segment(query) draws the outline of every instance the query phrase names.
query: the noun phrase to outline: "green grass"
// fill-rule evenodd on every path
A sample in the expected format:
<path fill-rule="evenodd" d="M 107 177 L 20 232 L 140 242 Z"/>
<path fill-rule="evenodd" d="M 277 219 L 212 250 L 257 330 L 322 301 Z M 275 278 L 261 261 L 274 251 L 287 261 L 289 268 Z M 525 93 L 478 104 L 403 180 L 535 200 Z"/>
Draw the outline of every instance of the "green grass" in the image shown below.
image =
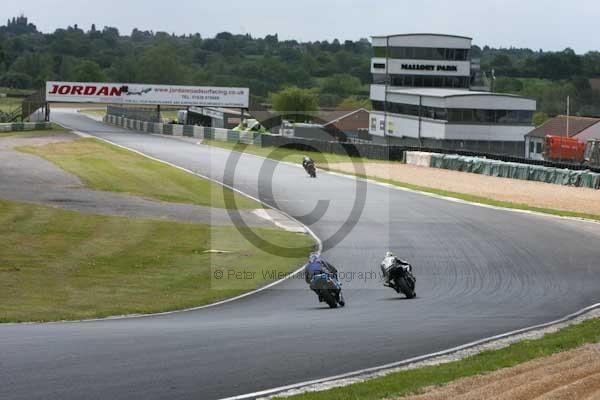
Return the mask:
<path fill-rule="evenodd" d="M 100 117 L 104 117 L 106 114 L 106 108 L 84 108 L 79 111 L 81 114 Z"/>
<path fill-rule="evenodd" d="M 271 281 L 258 274 L 256 279 L 244 281 L 242 287 L 234 280 L 215 283 L 211 278 L 211 268 L 225 267 L 235 270 L 257 270 L 266 265 L 283 273 L 295 270 L 314 246 L 309 236 L 273 229 L 253 229 L 254 232 L 274 245 L 287 246 L 294 242 L 294 248 L 286 253 L 286 257 L 273 255 L 252 245 L 234 227 L 211 227 L 207 225 L 92 215 L 42 206 L 0 200 L 0 322 L 41 321 L 82 319 L 134 313 L 150 313 L 186 308 L 206 304 L 237 295 Z M 204 252 L 211 249 L 231 251 L 227 254 L 209 254 Z"/>
<path fill-rule="evenodd" d="M 27 130 L 4 132 L 0 132 L 0 138 L 5 137 L 12 137 L 17 136 L 21 138 L 25 138 L 43 136 L 49 136 L 58 134 L 62 133 L 71 132 L 56 124 L 52 124 L 52 129 L 32 130 Z"/>
<path fill-rule="evenodd" d="M 332 163 L 353 162 L 358 161 L 375 163 L 376 162 L 385 162 L 387 161 L 369 160 L 362 158 L 336 154 L 316 152 L 317 151 L 304 151 L 284 148 L 266 147 L 262 147 L 254 145 L 246 145 L 227 142 L 223 142 L 212 140 L 204 140 L 203 143 L 211 146 L 243 152 L 281 161 L 285 161 L 301 163 L 303 155 L 309 155 L 321 169 L 328 164 Z"/>
<path fill-rule="evenodd" d="M 514 366 L 521 363 L 579 347 L 587 343 L 600 343 L 600 319 L 595 319 L 568 327 L 558 332 L 546 335 L 542 338 L 537 340 L 528 340 L 514 344 L 501 350 L 487 351 L 455 362 L 394 373 L 387 376 L 348 386 L 320 392 L 289 397 L 290 400 L 377 400 L 402 396 L 422 392 L 426 387 L 444 385 L 461 378 L 492 372 L 500 369 Z"/>
<path fill-rule="evenodd" d="M 559 216 L 581 218 L 593 220 L 600 220 L 600 215 L 538 207 L 531 206 L 527 204 L 502 201 L 489 198 L 412 184 L 378 177 L 338 170 L 335 167 L 335 163 L 357 161 L 367 163 L 384 163 L 397 164 L 397 162 L 390 161 L 370 160 L 339 155 L 314 152 L 304 152 L 292 149 L 272 148 L 263 148 L 258 146 L 248 145 L 238 145 L 231 143 L 206 140 L 202 143 L 217 147 L 240 151 L 282 161 L 301 162 L 301 156 L 306 153 L 313 158 L 320 169 L 351 175 L 397 186 L 409 189 L 488 205 L 506 208 L 531 211 Z"/>
<path fill-rule="evenodd" d="M 238 209 L 250 209 L 263 208 L 260 204 L 236 193 L 217 184 L 119 147 L 94 139 L 87 138 L 32 147 L 20 147 L 19 150 L 45 158 L 67 171 L 79 177 L 89 188 L 105 191 L 121 192 L 170 202 L 185 203 L 218 208 L 227 208 L 226 199 L 234 199 Z"/>
<path fill-rule="evenodd" d="M 5 98 L 0 98 L 0 111 L 4 112 L 8 112 L 12 111 L 21 106 L 22 100 L 23 99 L 11 97 L 7 97 Z"/>

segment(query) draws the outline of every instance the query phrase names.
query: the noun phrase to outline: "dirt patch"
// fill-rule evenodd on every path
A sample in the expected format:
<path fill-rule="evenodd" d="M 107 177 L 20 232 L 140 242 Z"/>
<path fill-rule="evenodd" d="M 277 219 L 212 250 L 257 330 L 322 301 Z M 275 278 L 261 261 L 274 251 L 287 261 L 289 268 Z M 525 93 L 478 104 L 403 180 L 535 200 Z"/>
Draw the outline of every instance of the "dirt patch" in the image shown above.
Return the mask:
<path fill-rule="evenodd" d="M 422 394 L 401 398 L 405 400 L 426 400 L 459 399 L 463 400 L 478 399 L 545 399 L 549 400 L 570 399 L 600 398 L 600 344 L 585 345 L 581 348 L 528 362 L 515 367 L 503 369 L 493 373 L 461 379 L 447 386 L 426 389 Z"/>
<path fill-rule="evenodd" d="M 516 180 L 433 168 L 419 167 L 402 164 L 365 163 L 365 172 L 369 176 L 393 180 L 420 186 L 478 196 L 496 200 L 528 205 L 534 207 L 546 208 L 600 215 L 600 190 L 563 186 L 539 182 Z M 355 167 L 350 163 L 337 163 L 332 167 L 336 170 L 353 173 Z"/>

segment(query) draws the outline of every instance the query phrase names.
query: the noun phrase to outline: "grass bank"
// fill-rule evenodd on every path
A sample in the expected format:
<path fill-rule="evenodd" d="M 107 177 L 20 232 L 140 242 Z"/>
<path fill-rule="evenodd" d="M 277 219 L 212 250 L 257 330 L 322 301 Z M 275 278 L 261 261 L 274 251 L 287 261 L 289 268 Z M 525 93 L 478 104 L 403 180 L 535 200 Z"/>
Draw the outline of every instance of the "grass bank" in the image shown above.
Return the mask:
<path fill-rule="evenodd" d="M 40 146 L 20 147 L 19 150 L 45 158 L 67 171 L 79 177 L 89 188 L 105 191 L 121 192 L 170 202 L 185 203 L 218 208 L 226 208 L 226 198 L 234 199 L 239 209 L 251 209 L 262 208 L 260 204 L 236 193 L 217 184 L 129 151 L 95 139 L 86 138 Z"/>
<path fill-rule="evenodd" d="M 588 343 L 600 343 L 600 319 L 595 319 L 568 327 L 558 332 L 546 335 L 542 338 L 537 340 L 528 340 L 514 344 L 500 350 L 488 351 L 457 361 L 445 364 L 398 372 L 387 376 L 332 390 L 289 397 L 290 400 L 344 400 L 348 399 L 363 400 L 376 400 L 396 398 L 416 393 L 421 393 L 427 387 L 447 384 L 458 379 L 481 374 L 489 373 L 500 369 L 514 366 L 518 364 L 564 351 L 574 349 Z"/>
<path fill-rule="evenodd" d="M 269 248 L 259 249 L 252 245 L 234 227 L 212 227 L 207 225 L 92 215 L 35 205 L 0 200 L 0 322 L 41 321 L 83 319 L 135 313 L 151 313 L 186 308 L 210 303 L 237 295 L 271 282 L 271 277 L 258 273 L 253 280 L 244 280 L 241 286 L 237 280 L 214 281 L 212 272 L 216 267 L 236 271 L 259 271 L 265 265 L 279 273 L 286 273 L 299 267 L 314 245 L 309 236 L 273 229 L 252 229 L 273 245 L 294 247 L 284 255 L 272 255 Z M 220 254 L 206 253 L 215 249 L 228 251 Z"/>
<path fill-rule="evenodd" d="M 203 143 L 211 146 L 218 147 L 230 150 L 235 150 L 264 157 L 281 161 L 286 161 L 290 162 L 301 163 L 303 155 L 309 155 L 321 169 L 326 164 L 334 163 L 351 162 L 358 160 L 366 161 L 366 159 L 344 155 L 317 152 L 315 151 L 302 151 L 293 149 L 269 147 L 262 147 L 254 145 L 242 145 L 234 143 L 209 140 L 204 140 Z M 376 160 L 367 160 L 370 162 L 381 162 Z"/>

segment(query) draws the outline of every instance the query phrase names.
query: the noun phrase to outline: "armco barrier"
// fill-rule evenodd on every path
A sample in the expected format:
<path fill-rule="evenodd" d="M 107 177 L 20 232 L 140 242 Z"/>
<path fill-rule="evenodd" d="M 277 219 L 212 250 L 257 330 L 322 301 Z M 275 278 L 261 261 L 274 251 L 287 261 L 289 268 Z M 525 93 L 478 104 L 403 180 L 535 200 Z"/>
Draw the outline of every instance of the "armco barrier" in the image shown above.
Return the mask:
<path fill-rule="evenodd" d="M 201 139 L 205 139 L 234 142 L 257 145 L 261 144 L 263 135 L 257 132 L 240 132 L 219 128 L 210 128 L 199 126 L 184 125 L 155 123 L 143 121 L 133 120 L 113 115 L 106 115 L 103 120 L 106 123 L 138 131 L 157 134 L 179 136 L 193 137 Z"/>

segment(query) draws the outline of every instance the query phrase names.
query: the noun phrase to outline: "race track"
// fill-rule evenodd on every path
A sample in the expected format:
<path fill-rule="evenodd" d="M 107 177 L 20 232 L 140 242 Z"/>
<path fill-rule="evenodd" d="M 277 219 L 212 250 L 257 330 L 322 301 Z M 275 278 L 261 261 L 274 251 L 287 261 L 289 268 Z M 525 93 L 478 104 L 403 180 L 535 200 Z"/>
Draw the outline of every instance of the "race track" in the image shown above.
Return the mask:
<path fill-rule="evenodd" d="M 259 189 L 272 180 L 272 194 L 262 198 L 303 221 L 325 242 L 349 219 L 357 224 L 339 244 L 324 253 L 344 273 L 378 271 L 378 263 L 388 248 L 415 264 L 418 299 L 409 301 L 382 287 L 379 279 L 351 280 L 344 285 L 348 307 L 334 311 L 321 306 L 300 280 L 289 280 L 267 291 L 210 309 L 141 318 L 57 324 L 0 325 L 0 399 L 218 399 L 385 364 L 463 344 L 470 341 L 557 319 L 600 300 L 600 225 L 486 208 L 439 199 L 371 184 L 363 186 L 367 200 L 359 217 L 351 213 L 358 184 L 352 179 L 321 173 L 317 180 L 308 179 L 302 169 L 243 154 L 235 172 L 235 187 L 259 198 Z M 55 113 L 54 119 L 74 129 L 107 139 L 221 181 L 231 152 L 190 143 L 181 140 L 135 133 L 107 126 L 75 114 Z M 320 200 L 331 201 L 321 218 L 307 216 Z M 274 168 L 273 173 L 258 174 L 263 165 Z"/>

